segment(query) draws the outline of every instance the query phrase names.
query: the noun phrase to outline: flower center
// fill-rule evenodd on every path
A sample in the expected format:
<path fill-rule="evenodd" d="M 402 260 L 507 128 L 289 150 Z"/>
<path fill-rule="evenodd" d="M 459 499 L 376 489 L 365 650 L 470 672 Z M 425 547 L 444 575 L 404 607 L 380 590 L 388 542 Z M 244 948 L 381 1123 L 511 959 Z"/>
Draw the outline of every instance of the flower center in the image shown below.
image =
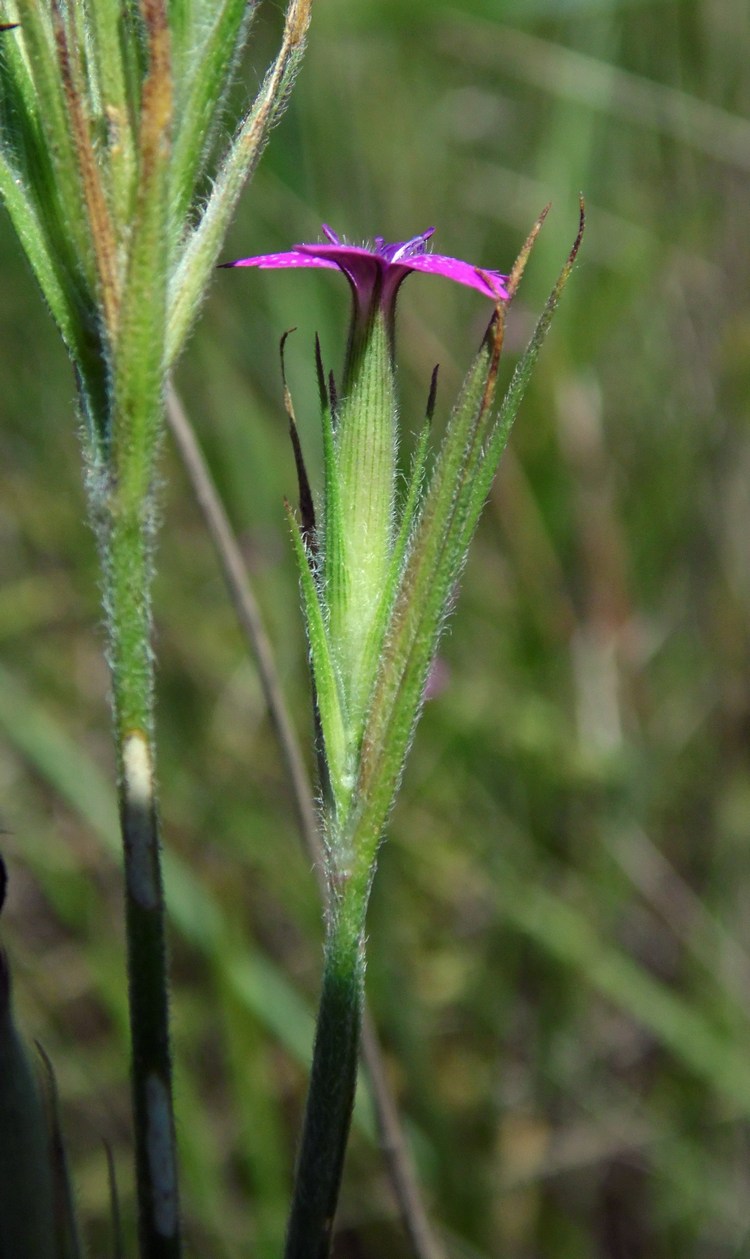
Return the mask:
<path fill-rule="evenodd" d="M 395 263 L 412 257 L 421 255 L 425 253 L 427 240 L 433 235 L 435 230 L 433 226 L 423 233 L 405 242 L 386 243 L 383 237 L 375 237 L 375 255 L 389 263 Z"/>

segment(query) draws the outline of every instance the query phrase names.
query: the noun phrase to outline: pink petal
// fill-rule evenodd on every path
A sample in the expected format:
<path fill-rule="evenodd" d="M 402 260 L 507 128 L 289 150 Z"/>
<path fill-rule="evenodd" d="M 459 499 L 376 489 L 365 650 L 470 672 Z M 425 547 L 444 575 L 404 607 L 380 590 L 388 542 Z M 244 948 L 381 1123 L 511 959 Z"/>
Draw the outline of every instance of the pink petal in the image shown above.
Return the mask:
<path fill-rule="evenodd" d="M 405 260 L 401 265 L 413 270 L 439 275 L 474 289 L 494 300 L 507 299 L 508 294 L 505 282 L 509 278 L 497 272 L 478 268 L 460 260 L 432 253 L 428 253 Z"/>
<path fill-rule="evenodd" d="M 281 253 L 262 255 L 220 264 L 223 268 L 238 267 L 256 267 L 268 269 L 318 267 L 323 267 L 337 269 L 335 262 L 312 256 L 297 250 Z"/>

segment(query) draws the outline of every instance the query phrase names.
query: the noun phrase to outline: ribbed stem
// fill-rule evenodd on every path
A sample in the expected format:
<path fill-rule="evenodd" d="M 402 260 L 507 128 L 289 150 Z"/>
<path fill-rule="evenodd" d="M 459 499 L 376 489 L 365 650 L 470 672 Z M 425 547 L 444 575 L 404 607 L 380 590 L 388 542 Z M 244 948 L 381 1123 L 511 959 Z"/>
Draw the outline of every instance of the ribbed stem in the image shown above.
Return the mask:
<path fill-rule="evenodd" d="M 326 542 L 340 549 L 340 585 L 333 584 L 327 593 L 331 622 L 331 639 L 339 662 L 353 724 L 357 724 L 371 687 L 373 662 L 367 658 L 368 634 L 378 610 L 386 581 L 392 545 L 394 513 L 397 423 L 393 355 L 393 315 L 381 306 L 377 290 L 365 315 L 353 318 L 344 379 L 344 394 L 338 411 L 335 441 L 340 504 L 340 537 Z"/>

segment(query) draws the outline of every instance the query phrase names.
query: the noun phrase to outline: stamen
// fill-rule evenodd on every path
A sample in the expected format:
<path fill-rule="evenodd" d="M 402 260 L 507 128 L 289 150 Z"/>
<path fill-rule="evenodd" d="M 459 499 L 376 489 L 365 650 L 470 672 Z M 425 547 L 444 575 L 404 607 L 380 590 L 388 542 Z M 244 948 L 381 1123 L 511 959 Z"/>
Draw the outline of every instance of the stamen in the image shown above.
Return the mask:
<path fill-rule="evenodd" d="M 390 262 L 396 262 L 403 259 L 424 254 L 427 240 L 434 234 L 435 228 L 431 227 L 421 234 L 400 245 L 393 253 L 390 257 Z"/>

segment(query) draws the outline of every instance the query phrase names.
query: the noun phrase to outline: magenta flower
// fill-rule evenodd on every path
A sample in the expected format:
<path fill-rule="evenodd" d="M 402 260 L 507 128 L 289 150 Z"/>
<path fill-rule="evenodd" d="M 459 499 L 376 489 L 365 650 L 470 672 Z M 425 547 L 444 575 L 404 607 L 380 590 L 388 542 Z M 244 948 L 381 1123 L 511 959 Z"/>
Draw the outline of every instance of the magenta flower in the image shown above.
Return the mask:
<path fill-rule="evenodd" d="M 383 309 L 390 314 L 394 310 L 396 294 L 404 278 L 413 271 L 436 274 L 476 290 L 493 301 L 508 300 L 507 277 L 498 272 L 479 268 L 460 260 L 427 252 L 427 242 L 435 230 L 431 228 L 405 242 L 386 243 L 382 237 L 375 237 L 374 249 L 344 243 L 332 229 L 324 224 L 322 229 L 329 243 L 296 245 L 291 251 L 252 257 L 221 265 L 228 267 L 253 266 L 261 268 L 318 267 L 341 270 L 350 282 L 357 305 L 361 311 L 369 309 L 375 294 Z"/>
<path fill-rule="evenodd" d="M 349 282 L 353 297 L 351 322 L 339 389 L 331 373 L 328 387 L 319 354 L 317 362 L 324 440 L 325 474 L 322 529 L 315 533 L 316 571 L 319 576 L 333 670 L 339 677 L 346 721 L 339 731 L 345 751 L 340 768 L 345 779 L 357 756 L 356 749 L 376 672 L 384 607 L 394 580 L 391 568 L 396 543 L 395 528 L 399 500 L 397 455 L 398 417 L 395 360 L 395 315 L 397 294 L 404 279 L 412 272 L 434 273 L 473 289 L 496 304 L 510 299 L 507 276 L 426 250 L 434 227 L 408 240 L 389 243 L 377 236 L 371 248 L 344 243 L 327 225 L 323 225 L 324 243 L 298 245 L 286 252 L 260 255 L 223 264 L 228 267 L 291 268 L 324 268 L 341 271 Z M 310 501 L 305 476 L 300 476 L 301 503 Z M 306 534 L 314 533 L 306 522 Z"/>

